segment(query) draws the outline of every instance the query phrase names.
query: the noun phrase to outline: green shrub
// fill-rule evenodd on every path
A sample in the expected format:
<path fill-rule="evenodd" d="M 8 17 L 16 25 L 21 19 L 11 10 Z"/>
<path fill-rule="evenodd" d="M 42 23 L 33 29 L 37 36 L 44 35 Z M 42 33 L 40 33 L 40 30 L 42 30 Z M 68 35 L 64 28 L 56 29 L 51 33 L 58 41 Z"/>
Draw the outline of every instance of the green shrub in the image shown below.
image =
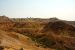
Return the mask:
<path fill-rule="evenodd" d="M 52 40 L 45 37 L 41 37 L 37 36 L 38 37 L 31 37 L 32 40 L 37 43 L 41 46 L 45 48 L 50 47 L 56 43 Z"/>

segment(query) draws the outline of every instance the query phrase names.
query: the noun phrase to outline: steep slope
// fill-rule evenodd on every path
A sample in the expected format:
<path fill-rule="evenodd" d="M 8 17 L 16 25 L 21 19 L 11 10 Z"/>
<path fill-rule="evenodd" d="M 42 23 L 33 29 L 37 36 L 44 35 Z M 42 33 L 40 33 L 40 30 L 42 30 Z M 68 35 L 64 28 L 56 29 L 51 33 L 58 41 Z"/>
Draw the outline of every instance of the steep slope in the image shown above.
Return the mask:
<path fill-rule="evenodd" d="M 75 50 L 75 27 L 74 26 L 67 23 L 63 21 L 59 20 L 58 21 L 50 22 L 42 29 L 44 30 L 41 30 L 42 35 L 45 36 L 55 42 L 55 44 L 51 45 L 54 47 L 52 48 L 57 48 L 61 50 Z"/>
<path fill-rule="evenodd" d="M 13 27 L 14 23 L 11 19 L 5 16 L 0 16 L 0 28 L 1 30 L 5 30 L 5 31 L 9 30 Z"/>
<path fill-rule="evenodd" d="M 7 32 L 0 30 L 0 46 L 2 46 L 4 48 L 13 48 L 15 50 L 17 49 L 18 50 L 22 48 L 26 50 L 52 50 L 50 49 L 46 49 L 41 47 L 37 47 L 29 37 L 22 35 L 18 33 L 12 32 Z"/>
<path fill-rule="evenodd" d="M 14 31 L 15 34 L 3 31 L 5 31 L 0 30 L 0 38 L 1 40 L 0 41 L 1 41 L 1 44 L 0 45 L 5 47 L 12 47 L 12 48 L 16 48 L 18 49 L 23 46 L 24 47 L 24 46 L 19 40 L 22 37 L 19 38 L 19 35 L 16 34 Z M 27 37 L 25 37 L 26 39 L 25 40 L 27 40 Z M 16 34 L 16 35 L 15 34 Z M 21 35 L 20 35 L 21 36 Z"/>
<path fill-rule="evenodd" d="M 46 28 L 41 31 L 46 32 L 52 32 L 56 34 L 59 34 L 71 36 L 75 36 L 74 32 L 75 34 L 75 27 L 72 25 L 65 23 L 67 22 L 61 21 L 54 21 L 56 22 L 52 22 L 48 23 L 44 28 Z"/>
<path fill-rule="evenodd" d="M 0 16 L 0 22 L 11 22 L 11 21 L 8 17 L 4 16 Z"/>

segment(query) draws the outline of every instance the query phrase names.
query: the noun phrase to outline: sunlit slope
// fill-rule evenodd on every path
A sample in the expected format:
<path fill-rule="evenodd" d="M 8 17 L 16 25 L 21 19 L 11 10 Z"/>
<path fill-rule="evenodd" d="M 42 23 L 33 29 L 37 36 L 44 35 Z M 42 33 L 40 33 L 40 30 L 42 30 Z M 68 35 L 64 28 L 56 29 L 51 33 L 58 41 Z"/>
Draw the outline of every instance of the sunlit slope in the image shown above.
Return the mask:
<path fill-rule="evenodd" d="M 29 37 L 22 35 L 18 33 L 12 32 L 7 32 L 0 30 L 0 46 L 4 46 L 2 47 L 6 48 L 10 47 L 9 48 L 19 49 L 24 48 L 24 49 L 37 50 L 49 50 L 51 49 L 46 49 L 39 47 L 36 46 Z"/>

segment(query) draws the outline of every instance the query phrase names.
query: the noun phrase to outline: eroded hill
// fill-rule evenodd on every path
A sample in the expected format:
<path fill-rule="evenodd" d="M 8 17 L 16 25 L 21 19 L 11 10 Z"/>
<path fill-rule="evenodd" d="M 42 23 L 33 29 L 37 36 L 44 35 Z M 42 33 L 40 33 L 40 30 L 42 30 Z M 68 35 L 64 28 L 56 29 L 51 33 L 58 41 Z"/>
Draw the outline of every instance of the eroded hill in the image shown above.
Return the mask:
<path fill-rule="evenodd" d="M 23 19 L 25 18 L 13 19 L 11 17 L 11 19 L 5 16 L 0 16 L 0 20 L 1 18 L 0 23 L 0 46 L 5 49 L 11 49 L 11 48 L 15 50 L 17 49 L 18 50 L 22 50 L 20 49 L 27 50 L 75 50 L 75 24 L 74 24 L 75 22 L 73 21 L 68 21 L 60 20 L 56 18 L 45 19 L 33 18 L 29 18 Z"/>
<path fill-rule="evenodd" d="M 52 44 L 57 48 L 60 48 L 60 50 L 69 50 L 67 49 L 72 50 L 74 50 L 75 48 L 75 39 L 74 41 L 75 37 L 75 27 L 74 26 L 67 23 L 63 21 L 57 21 L 53 22 L 50 22 L 46 25 L 42 31 L 43 35 L 47 37 L 48 38 L 52 39 L 55 43 L 56 44 Z"/>

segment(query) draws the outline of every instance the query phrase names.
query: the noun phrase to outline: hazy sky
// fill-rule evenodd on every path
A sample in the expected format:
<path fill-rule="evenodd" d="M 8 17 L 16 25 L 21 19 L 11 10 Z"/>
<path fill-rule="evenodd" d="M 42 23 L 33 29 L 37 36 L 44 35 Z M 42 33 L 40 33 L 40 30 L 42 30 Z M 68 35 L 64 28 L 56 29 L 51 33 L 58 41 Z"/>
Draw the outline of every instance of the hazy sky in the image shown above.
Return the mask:
<path fill-rule="evenodd" d="M 75 20 L 75 0 L 0 0 L 0 15 L 6 15 L 6 16 L 14 18 L 15 16 L 15 18 L 20 17 L 24 17 L 22 18 L 26 17 L 24 18 L 28 17 L 32 17 L 41 18 L 45 18 L 56 17 L 61 19 L 70 20 Z"/>

